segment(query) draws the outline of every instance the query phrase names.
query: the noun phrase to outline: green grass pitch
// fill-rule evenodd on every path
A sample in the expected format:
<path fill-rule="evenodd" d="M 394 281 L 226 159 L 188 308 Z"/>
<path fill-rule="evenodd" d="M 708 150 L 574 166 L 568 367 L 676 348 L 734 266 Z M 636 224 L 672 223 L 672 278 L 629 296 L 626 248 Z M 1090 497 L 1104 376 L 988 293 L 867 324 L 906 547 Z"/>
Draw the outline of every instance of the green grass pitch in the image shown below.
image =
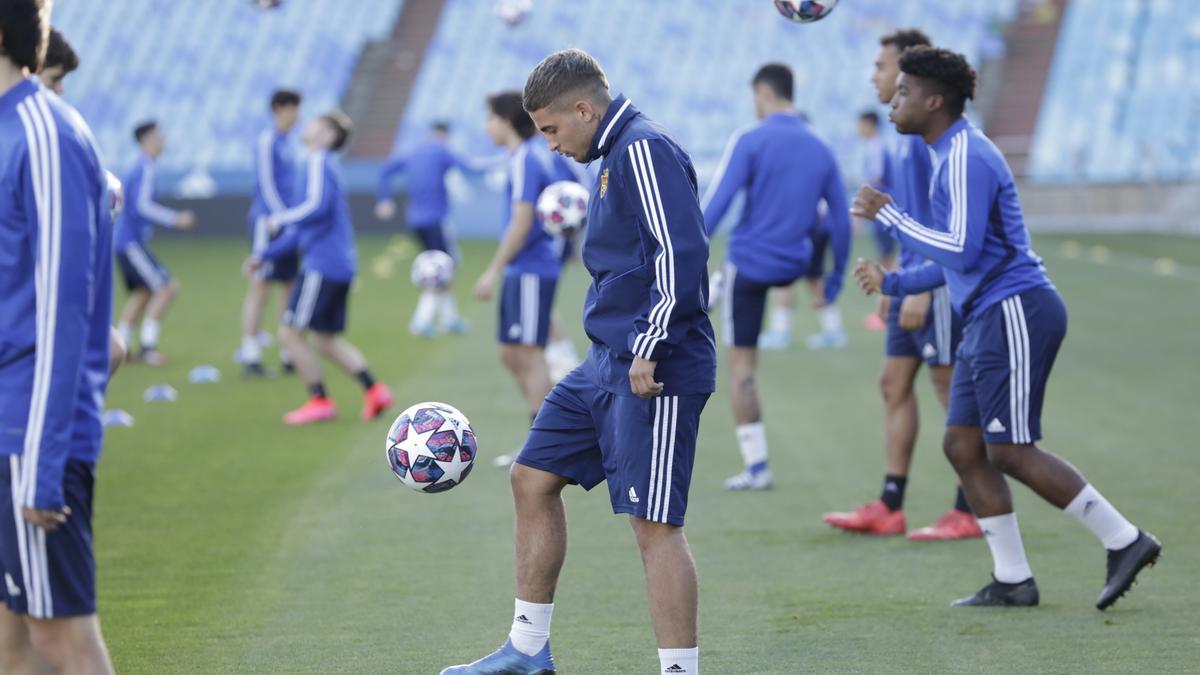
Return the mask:
<path fill-rule="evenodd" d="M 95 523 L 102 623 L 118 670 L 127 673 L 371 672 L 434 673 L 446 665 L 475 659 L 503 642 L 512 616 L 512 509 L 505 472 L 490 467 L 491 458 L 519 447 L 527 420 L 522 401 L 493 348 L 494 307 L 468 299 L 467 292 L 492 246 L 468 243 L 459 294 L 472 334 L 426 342 L 407 335 L 416 293 L 407 280 L 412 248 L 401 240 L 365 238 L 359 243 L 363 274 L 352 296 L 348 337 L 363 348 L 378 376 L 394 387 L 400 405 L 439 399 L 463 409 L 479 433 L 482 463 L 464 485 L 440 496 L 410 493 L 389 474 L 383 452 L 388 420 L 360 423 L 358 385 L 337 372 L 326 379 L 343 415 L 337 423 L 302 429 L 283 428 L 280 413 L 302 402 L 305 391 L 294 378 L 243 382 L 231 360 L 244 281 L 237 271 L 245 249 L 242 241 L 163 242 L 155 247 L 182 283 L 180 300 L 165 324 L 162 346 L 172 362 L 162 370 L 128 365 L 112 383 L 108 405 L 134 414 L 136 426 L 110 430 L 99 472 Z M 948 607 L 987 581 L 991 561 L 981 540 L 934 545 L 832 532 L 818 517 L 876 497 L 882 470 L 881 407 L 876 382 L 883 338 L 860 327 L 871 303 L 850 287 L 842 297 L 851 340 L 845 351 L 815 354 L 802 348 L 763 354 L 760 381 L 777 485 L 769 494 L 726 494 L 719 483 L 739 467 L 724 381 L 705 412 L 686 528 L 701 572 L 701 662 L 708 673 L 880 672 L 1194 672 L 1200 662 L 1197 515 L 1200 511 L 1200 457 L 1195 437 L 1200 367 L 1200 240 L 1142 237 L 1039 238 L 1038 246 L 1070 309 L 1070 330 L 1047 395 L 1044 444 L 1074 461 L 1119 508 L 1165 541 L 1165 560 L 1110 612 L 1092 608 L 1104 576 L 1104 552 L 1086 530 L 1021 487 L 1014 488 L 1019 517 L 1044 604 L 1035 610 L 981 611 Z M 562 673 L 650 673 L 657 663 L 636 546 L 625 518 L 611 515 L 605 489 L 567 491 L 571 540 L 558 594 L 552 644 Z M 940 411 L 923 374 L 919 384 L 924 423 L 905 505 L 910 528 L 926 524 L 950 506 L 954 478 L 940 451 Z M 576 265 L 559 290 L 558 312 L 580 347 L 584 340 L 579 320 L 587 273 Z M 225 376 L 218 384 L 188 385 L 187 370 L 200 362 L 218 364 Z M 161 381 L 180 390 L 176 403 L 142 403 L 143 389 Z M 797 339 L 816 324 L 814 314 L 797 314 Z"/>

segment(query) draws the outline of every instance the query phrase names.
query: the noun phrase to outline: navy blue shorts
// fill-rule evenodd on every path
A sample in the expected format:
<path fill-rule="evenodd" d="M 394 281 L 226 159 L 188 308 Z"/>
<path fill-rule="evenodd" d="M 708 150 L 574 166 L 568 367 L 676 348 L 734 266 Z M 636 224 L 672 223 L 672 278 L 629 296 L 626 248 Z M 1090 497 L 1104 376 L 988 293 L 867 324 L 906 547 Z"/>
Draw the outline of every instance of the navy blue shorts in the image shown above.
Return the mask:
<path fill-rule="evenodd" d="M 553 301 L 558 279 L 525 273 L 505 274 L 499 300 L 499 318 L 497 338 L 500 343 L 545 346 L 547 342 Z"/>
<path fill-rule="evenodd" d="M 258 272 L 260 279 L 270 282 L 287 284 L 295 280 L 299 274 L 300 264 L 300 257 L 298 252 L 294 252 L 273 260 L 264 261 Z"/>
<path fill-rule="evenodd" d="M 952 308 L 947 287 L 942 286 L 932 291 L 932 299 L 924 328 L 911 331 L 900 328 L 899 321 L 902 297 L 892 298 L 887 319 L 887 328 L 884 353 L 889 357 L 908 357 L 921 359 L 932 366 L 948 366 L 954 364 L 954 355 L 961 338 L 961 320 Z"/>
<path fill-rule="evenodd" d="M 988 308 L 965 324 L 952 380 L 947 425 L 981 426 L 986 443 L 1029 444 L 1041 439 L 1040 417 L 1048 378 L 1067 328 L 1066 306 L 1054 288 L 1038 288 L 1010 297 Z"/>
<path fill-rule="evenodd" d="M 172 278 L 165 266 L 144 245 L 136 243 L 130 243 L 117 252 L 116 256 L 126 289 L 130 291 L 145 289 L 154 292 L 166 286 Z"/>
<path fill-rule="evenodd" d="M 278 283 L 290 283 L 297 277 L 300 267 L 300 256 L 298 251 L 294 251 L 275 260 L 265 261 L 256 273 L 257 279 Z M 252 254 L 260 253 L 273 239 L 267 230 L 265 217 L 257 217 L 252 213 L 250 219 L 250 230 L 251 250 Z"/>
<path fill-rule="evenodd" d="M 53 533 L 27 523 L 14 505 L 16 484 L 21 475 L 22 457 L 11 455 L 0 459 L 0 577 L 0 597 L 11 612 L 41 619 L 91 615 L 96 612 L 95 565 L 91 517 L 95 475 L 93 463 L 69 459 L 64 466 L 63 485 L 65 502 L 71 512 L 65 524 Z"/>
<path fill-rule="evenodd" d="M 795 280 L 780 284 L 769 284 L 748 279 L 741 275 L 733 264 L 726 263 L 723 270 L 725 287 L 723 293 L 724 298 L 722 308 L 723 338 L 726 344 L 739 347 L 756 347 L 763 323 L 768 291 L 773 287 L 789 287 Z"/>
<path fill-rule="evenodd" d="M 445 252 L 457 261 L 461 258 L 454 238 L 448 230 L 448 225 L 437 224 L 435 225 L 410 227 L 410 232 L 422 249 L 422 251 L 435 250 Z"/>
<path fill-rule="evenodd" d="M 823 277 L 825 272 L 825 260 L 830 238 L 830 234 L 824 229 L 820 227 L 815 227 L 810 234 L 811 251 L 811 255 L 805 278 L 810 279 L 819 279 Z"/>
<path fill-rule="evenodd" d="M 701 414 L 709 394 L 662 396 L 650 399 L 612 393 L 600 388 L 593 359 L 589 358 L 555 386 L 540 407 L 526 442 L 515 461 L 520 464 L 558 475 L 589 490 L 607 479 L 613 513 L 627 513 L 640 519 L 683 526 Z"/>
<path fill-rule="evenodd" d="M 347 313 L 348 297 L 351 283 L 325 279 L 318 272 L 307 270 L 301 274 L 299 283 L 293 285 L 283 322 L 294 328 L 329 334 L 342 333 L 345 329 Z"/>

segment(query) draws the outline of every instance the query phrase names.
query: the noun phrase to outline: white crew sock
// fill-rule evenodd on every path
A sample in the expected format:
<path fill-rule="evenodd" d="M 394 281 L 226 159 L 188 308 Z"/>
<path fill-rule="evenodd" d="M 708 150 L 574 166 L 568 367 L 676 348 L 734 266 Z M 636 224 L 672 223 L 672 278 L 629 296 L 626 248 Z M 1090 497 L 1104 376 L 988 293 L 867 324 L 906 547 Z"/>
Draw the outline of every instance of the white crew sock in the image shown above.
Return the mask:
<path fill-rule="evenodd" d="M 140 344 L 143 349 L 155 349 L 159 340 L 161 328 L 159 321 L 152 319 L 144 319 L 141 324 L 140 339 Z"/>
<path fill-rule="evenodd" d="M 1017 583 L 1031 578 L 1033 574 L 1028 564 L 1023 546 L 1015 512 L 1001 515 L 982 518 L 978 518 L 979 525 L 983 531 L 994 561 L 994 576 L 996 580 L 1006 583 Z"/>
<path fill-rule="evenodd" d="M 738 425 L 735 430 L 740 452 L 746 467 L 756 471 L 765 469 L 768 457 L 768 449 L 764 426 L 761 421 L 747 424 Z"/>
<path fill-rule="evenodd" d="M 444 327 L 448 327 L 458 322 L 459 318 L 456 301 L 453 291 L 449 289 L 445 289 L 437 292 L 438 311 L 440 318 L 440 325 Z"/>
<path fill-rule="evenodd" d="M 818 315 L 822 333 L 839 333 L 843 332 L 843 323 L 840 308 L 835 304 L 831 304 L 821 307 L 818 311 Z"/>
<path fill-rule="evenodd" d="M 786 307 L 777 306 L 771 308 L 769 323 L 769 332 L 791 334 L 792 326 L 793 309 Z"/>
<path fill-rule="evenodd" d="M 548 643 L 550 626 L 554 604 L 550 603 L 546 604 L 532 603 L 516 599 L 515 604 L 514 618 L 509 636 L 510 641 L 517 650 L 531 656 L 536 655 Z"/>
<path fill-rule="evenodd" d="M 662 675 L 695 675 L 699 674 L 698 661 L 698 647 L 677 649 L 658 649 Z"/>
<path fill-rule="evenodd" d="M 1138 528 L 1121 515 L 1091 484 L 1087 484 L 1073 500 L 1063 510 L 1076 518 L 1096 535 L 1107 550 L 1120 550 L 1132 544 L 1138 537 Z"/>
<path fill-rule="evenodd" d="M 261 363 L 262 359 L 262 346 L 260 340 L 255 336 L 243 336 L 240 354 L 241 362 L 245 364 L 250 364 Z"/>
<path fill-rule="evenodd" d="M 410 324 L 410 328 L 414 332 L 432 324 L 433 320 L 438 308 L 439 302 L 438 292 L 433 290 L 424 290 L 421 294 L 416 308 Z"/>
<path fill-rule="evenodd" d="M 120 322 L 117 326 L 117 330 L 128 351 L 132 354 L 133 350 L 133 330 L 132 325 L 126 322 Z"/>

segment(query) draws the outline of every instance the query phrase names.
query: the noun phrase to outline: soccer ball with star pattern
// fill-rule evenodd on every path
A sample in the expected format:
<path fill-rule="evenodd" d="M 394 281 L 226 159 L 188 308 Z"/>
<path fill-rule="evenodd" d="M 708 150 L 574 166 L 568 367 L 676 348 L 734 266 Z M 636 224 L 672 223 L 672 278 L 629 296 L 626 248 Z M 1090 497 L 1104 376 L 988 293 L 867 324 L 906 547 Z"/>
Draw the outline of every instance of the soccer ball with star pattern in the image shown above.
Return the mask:
<path fill-rule="evenodd" d="M 477 439 L 469 421 L 460 411 L 444 403 L 426 402 L 414 405 L 402 412 L 389 429 L 386 442 L 386 456 L 390 469 L 401 482 L 413 490 L 429 493 L 443 492 L 461 484 L 469 475 L 477 455 Z"/>
<path fill-rule="evenodd" d="M 774 0 L 774 5 L 782 16 L 792 21 L 800 23 L 811 23 L 821 20 L 831 13 L 838 4 L 838 0 Z"/>

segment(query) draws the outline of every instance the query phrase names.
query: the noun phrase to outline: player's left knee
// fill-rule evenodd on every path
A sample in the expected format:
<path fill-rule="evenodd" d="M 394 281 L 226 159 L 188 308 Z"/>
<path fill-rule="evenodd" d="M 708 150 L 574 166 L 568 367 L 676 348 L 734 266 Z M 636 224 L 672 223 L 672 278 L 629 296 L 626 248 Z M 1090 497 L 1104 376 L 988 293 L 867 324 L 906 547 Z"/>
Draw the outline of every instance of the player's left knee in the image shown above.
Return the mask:
<path fill-rule="evenodd" d="M 630 522 L 636 536 L 640 548 L 644 550 L 660 543 L 682 536 L 682 527 L 677 525 L 649 520 L 635 516 L 630 516 Z"/>

